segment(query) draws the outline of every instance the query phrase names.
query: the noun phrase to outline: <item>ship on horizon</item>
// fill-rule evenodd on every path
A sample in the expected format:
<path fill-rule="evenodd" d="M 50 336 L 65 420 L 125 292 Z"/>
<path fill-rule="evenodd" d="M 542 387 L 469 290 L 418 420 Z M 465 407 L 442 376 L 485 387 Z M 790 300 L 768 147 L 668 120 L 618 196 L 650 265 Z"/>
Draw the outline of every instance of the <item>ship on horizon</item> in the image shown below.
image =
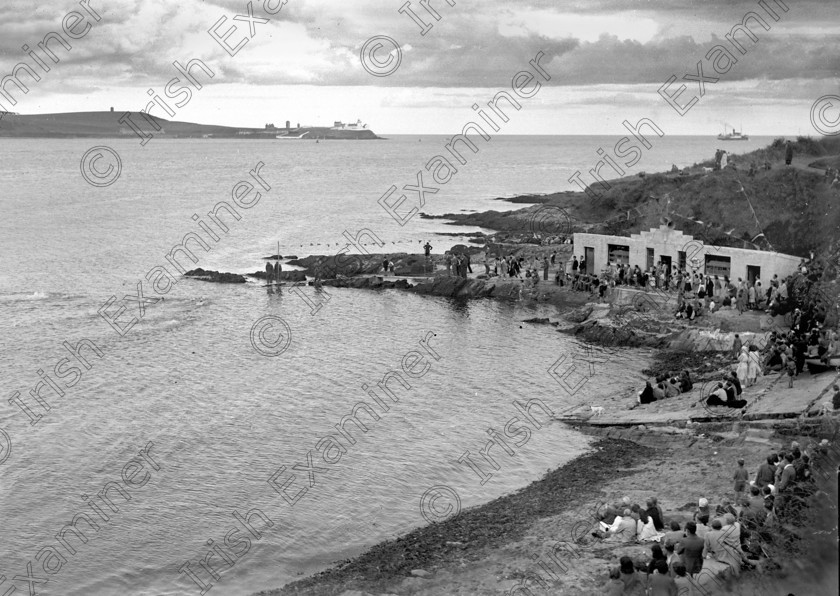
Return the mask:
<path fill-rule="evenodd" d="M 749 136 L 735 130 L 734 126 L 731 133 L 726 133 L 726 127 L 724 127 L 724 133 L 719 134 L 717 137 L 718 140 L 727 141 L 749 140 Z"/>

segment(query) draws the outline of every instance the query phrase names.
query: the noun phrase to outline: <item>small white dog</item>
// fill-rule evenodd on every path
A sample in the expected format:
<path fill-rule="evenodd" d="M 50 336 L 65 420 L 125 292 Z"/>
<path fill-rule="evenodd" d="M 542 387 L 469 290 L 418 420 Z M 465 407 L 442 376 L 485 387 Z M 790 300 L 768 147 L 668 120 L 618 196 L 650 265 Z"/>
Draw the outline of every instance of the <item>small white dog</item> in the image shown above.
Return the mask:
<path fill-rule="evenodd" d="M 709 173 L 713 172 L 713 169 L 709 167 L 703 167 L 704 174 L 705 173 Z"/>
<path fill-rule="evenodd" d="M 600 406 L 590 406 L 590 408 L 594 416 L 599 416 L 603 414 L 605 410 L 604 411 L 604 407 Z"/>

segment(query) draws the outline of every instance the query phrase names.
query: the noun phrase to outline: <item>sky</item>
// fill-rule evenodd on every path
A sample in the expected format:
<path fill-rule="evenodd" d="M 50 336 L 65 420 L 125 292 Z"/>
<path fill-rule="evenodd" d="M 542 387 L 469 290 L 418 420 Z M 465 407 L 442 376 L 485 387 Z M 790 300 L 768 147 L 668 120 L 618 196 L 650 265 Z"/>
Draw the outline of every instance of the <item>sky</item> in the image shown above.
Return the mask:
<path fill-rule="evenodd" d="M 94 110 L 141 111 L 156 93 L 175 115 L 155 106 L 150 113 L 168 119 L 235 126 L 262 127 L 265 123 L 319 125 L 360 120 L 380 134 L 456 134 L 470 121 L 479 121 L 473 104 L 491 113 L 487 104 L 502 91 L 519 101 L 518 111 L 501 99 L 508 122 L 494 118 L 501 134 L 627 134 L 621 122 L 650 118 L 671 134 L 716 134 L 731 125 L 753 135 L 815 135 L 810 112 L 819 98 L 840 93 L 840 1 L 767 0 L 743 2 L 736 0 L 484 0 L 480 3 L 454 0 L 412 1 L 394 0 L 103 0 L 64 1 L 2 0 L 0 11 L 0 108 L 26 114 Z M 199 88 L 168 99 L 163 89 L 179 74 L 173 63 L 185 64 L 199 59 L 214 76 L 192 69 Z M 731 43 L 726 36 L 751 12 L 763 19 L 747 21 L 755 41 L 742 32 Z M 54 38 L 45 42 L 55 61 L 37 47 L 51 32 L 61 35 L 69 50 Z M 823 112 L 829 119 L 840 118 L 840 98 Z M 25 93 L 7 78 L 14 73 L 28 87 Z M 41 79 L 35 81 L 17 65 L 27 64 Z M 541 72 L 529 63 L 542 52 Z M 383 39 L 372 54 L 370 40 Z M 660 93 L 660 88 L 673 76 L 676 80 Z M 36 58 L 50 69 L 39 68 Z"/>

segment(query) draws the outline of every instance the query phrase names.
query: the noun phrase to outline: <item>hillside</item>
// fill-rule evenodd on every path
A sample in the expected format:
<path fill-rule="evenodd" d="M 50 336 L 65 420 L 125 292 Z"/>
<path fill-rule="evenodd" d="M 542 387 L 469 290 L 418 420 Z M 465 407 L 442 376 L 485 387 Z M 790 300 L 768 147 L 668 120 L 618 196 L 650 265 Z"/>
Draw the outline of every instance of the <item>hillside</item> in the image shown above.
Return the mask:
<path fill-rule="evenodd" d="M 593 198 L 582 192 L 564 192 L 538 197 L 518 197 L 512 202 L 532 202 L 540 204 L 507 213 L 493 211 L 477 214 L 449 214 L 441 216 L 458 224 L 476 225 L 502 231 L 528 233 L 564 233 L 569 230 L 624 235 L 659 226 L 662 221 L 672 220 L 676 227 L 707 242 L 727 246 L 766 249 L 806 257 L 812 251 L 828 250 L 831 242 L 840 237 L 840 188 L 831 186 L 825 175 L 825 168 L 840 162 L 840 138 L 815 139 L 800 137 L 794 145 L 794 163 L 788 168 L 784 163 L 784 142 L 778 139 L 770 146 L 735 158 L 735 167 L 711 172 L 703 170 L 713 165 L 713 159 L 695 165 L 683 172 L 661 173 L 634 176 L 608 181 L 609 188 L 591 187 L 599 196 Z M 752 162 L 758 169 L 752 177 L 748 171 Z M 766 161 L 770 163 L 769 171 L 761 168 Z"/>

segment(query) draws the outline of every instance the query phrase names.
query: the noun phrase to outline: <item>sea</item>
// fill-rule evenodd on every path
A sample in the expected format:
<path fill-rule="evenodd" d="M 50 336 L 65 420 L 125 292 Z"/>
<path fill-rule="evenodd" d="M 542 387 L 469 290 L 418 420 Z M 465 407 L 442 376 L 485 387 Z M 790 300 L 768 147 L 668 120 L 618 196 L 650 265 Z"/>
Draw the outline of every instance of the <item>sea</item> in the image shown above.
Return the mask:
<path fill-rule="evenodd" d="M 465 157 L 447 185 L 435 184 L 423 166 L 445 150 L 446 136 L 396 136 L 380 141 L 280 141 L 153 139 L 142 147 L 137 139 L 0 139 L 0 384 L 0 590 L 36 588 L 44 596 L 197 594 L 212 584 L 214 593 L 238 596 L 284 585 L 428 523 L 517 490 L 589 449 L 592 440 L 547 418 L 598 403 L 600 397 L 637 391 L 651 354 L 643 350 L 606 351 L 582 345 L 551 327 L 522 323 L 526 318 L 559 316 L 557 308 L 525 302 L 462 301 L 390 291 L 265 287 L 262 282 L 222 285 L 161 275 L 161 267 L 176 272 L 165 256 L 203 223 L 218 233 L 205 250 L 194 243 L 195 264 L 181 254 L 180 265 L 239 273 L 264 270 L 264 257 L 338 253 L 353 238 L 372 253 L 420 252 L 428 240 L 437 254 L 467 239 L 439 234 L 482 230 L 414 216 L 399 224 L 377 202 L 394 186 L 389 203 L 406 196 L 398 211 L 439 214 L 522 208 L 499 198 L 577 189 L 567 179 L 596 165 L 598 148 L 610 149 L 618 139 L 607 137 L 496 137 Z M 631 172 L 667 170 L 710 159 L 721 144 L 714 137 L 657 137 Z M 351 437 L 322 460 L 320 443 L 360 401 L 372 406 L 385 376 L 405 368 L 417 374 L 388 384 L 396 399 L 374 419 L 362 411 L 366 432 L 347 422 Z M 533 417 L 528 436 L 485 447 L 528 403 Z M 220 201 L 232 202 L 235 195 L 242 204 L 238 220 L 224 213 L 225 234 L 206 217 Z M 758 137 L 725 149 L 745 152 L 767 145 L 772 139 Z M 415 187 L 423 170 L 423 205 Z M 464 459 L 479 463 L 481 476 Z"/>

